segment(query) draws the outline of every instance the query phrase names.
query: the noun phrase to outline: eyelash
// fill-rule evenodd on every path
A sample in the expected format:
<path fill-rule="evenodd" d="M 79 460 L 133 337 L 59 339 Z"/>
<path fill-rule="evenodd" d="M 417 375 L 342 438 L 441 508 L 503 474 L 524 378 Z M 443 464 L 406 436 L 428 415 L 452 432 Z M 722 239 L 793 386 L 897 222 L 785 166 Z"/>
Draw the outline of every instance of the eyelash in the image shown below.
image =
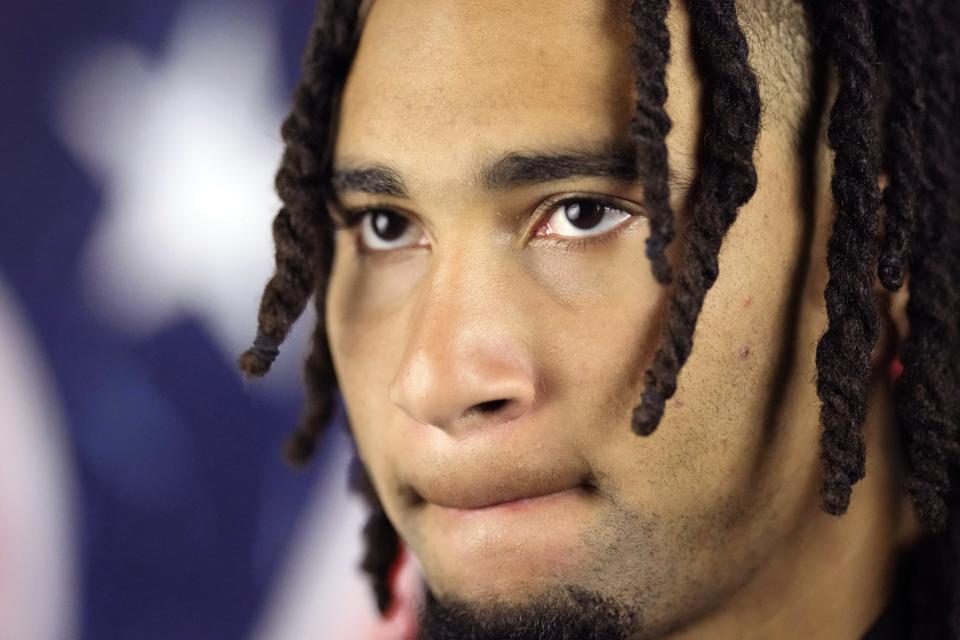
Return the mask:
<path fill-rule="evenodd" d="M 628 219 L 609 231 L 597 235 L 578 238 L 564 239 L 557 237 L 538 237 L 537 241 L 541 243 L 567 251 L 574 251 L 585 248 L 590 245 L 597 245 L 615 240 L 628 230 L 631 221 Z M 615 207 L 611 205 L 611 207 L 620 210 L 631 215 L 631 218 L 635 218 L 637 214 L 632 213 L 629 211 L 620 207 Z"/>
<path fill-rule="evenodd" d="M 374 204 L 358 208 L 341 210 L 343 223 L 340 227 L 354 232 L 356 246 L 358 253 L 369 256 L 378 257 L 395 254 L 406 250 L 419 249 L 420 245 L 387 250 L 369 249 L 362 244 L 361 234 L 355 231 L 368 213 L 379 211 L 387 211 L 410 220 L 410 216 L 401 213 L 389 205 L 378 205 Z M 538 243 L 568 251 L 576 251 L 592 245 L 613 241 L 629 229 L 631 223 L 629 219 L 606 232 L 597 235 L 574 238 L 569 238 L 542 236 L 533 236 Z M 592 202 L 628 214 L 632 219 L 640 215 L 616 200 L 606 197 L 591 195 L 572 195 L 545 202 L 536 208 L 544 211 L 538 225 L 534 227 L 534 231 L 547 221 L 546 213 L 551 213 L 557 208 L 572 202 Z"/>

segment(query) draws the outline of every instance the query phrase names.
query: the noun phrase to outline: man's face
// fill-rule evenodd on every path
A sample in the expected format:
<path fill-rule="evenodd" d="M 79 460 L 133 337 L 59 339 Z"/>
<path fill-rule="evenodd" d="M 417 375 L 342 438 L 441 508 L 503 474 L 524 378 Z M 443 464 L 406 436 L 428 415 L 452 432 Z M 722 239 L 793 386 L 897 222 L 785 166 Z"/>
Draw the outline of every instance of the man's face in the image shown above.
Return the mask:
<path fill-rule="evenodd" d="M 529 603 L 561 587 L 573 586 L 615 599 L 639 612 L 646 628 L 663 630 L 703 613 L 740 587 L 810 520 L 827 517 L 818 512 L 818 407 L 812 384 L 813 347 L 823 327 L 821 234 L 802 207 L 799 156 L 789 141 L 790 131 L 768 113 L 757 156 L 759 192 L 742 210 L 721 251 L 719 280 L 706 299 L 690 358 L 658 430 L 647 438 L 634 436 L 629 425 L 654 349 L 667 289 L 655 282 L 643 250 L 648 231 L 642 187 L 592 155 L 626 144 L 635 100 L 628 14 L 614 3 L 574 0 L 540 3 L 377 0 L 372 9 L 344 92 L 335 156 L 341 210 L 377 207 L 357 229 L 339 232 L 326 312 L 330 344 L 357 447 L 392 523 L 419 560 L 432 593 L 478 607 Z M 676 7 L 669 17 L 673 55 L 668 75 L 673 203 L 681 229 L 687 216 L 701 130 L 699 73 L 692 59 L 687 15 Z M 590 159 L 574 176 L 548 158 Z M 388 167 L 387 176 L 362 170 Z M 680 240 L 670 250 L 676 263 Z"/>

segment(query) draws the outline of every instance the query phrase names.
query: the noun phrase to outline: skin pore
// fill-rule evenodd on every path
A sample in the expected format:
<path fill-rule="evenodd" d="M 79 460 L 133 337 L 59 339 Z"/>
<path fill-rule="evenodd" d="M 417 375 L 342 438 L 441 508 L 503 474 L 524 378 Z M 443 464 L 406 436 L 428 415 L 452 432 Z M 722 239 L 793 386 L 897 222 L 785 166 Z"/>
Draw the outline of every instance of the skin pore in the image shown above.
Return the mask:
<path fill-rule="evenodd" d="M 793 117 L 773 82 L 761 83 L 765 112 L 756 157 L 759 187 L 729 232 L 720 256 L 720 277 L 706 299 L 690 357 L 658 430 L 649 439 L 635 436 L 628 426 L 653 352 L 666 289 L 655 282 L 644 254 L 645 224 L 642 188 L 622 172 L 621 155 L 634 105 L 629 25 L 622 5 L 582 0 L 543 3 L 376 0 L 370 10 L 342 99 L 334 157 L 337 216 L 356 221 L 358 210 L 377 209 L 339 231 L 327 302 L 328 339 L 357 449 L 394 527 L 419 560 L 431 592 L 493 618 L 501 608 L 531 606 L 569 587 L 609 599 L 631 612 L 637 638 L 859 638 L 891 595 L 896 553 L 917 534 L 909 505 L 899 490 L 886 367 L 902 329 L 903 296 L 879 296 L 885 316 L 866 425 L 867 477 L 856 486 L 849 511 L 838 519 L 820 510 L 819 405 L 812 380 L 816 342 L 824 328 L 825 247 L 832 217 L 830 158 L 820 133 L 812 195 L 807 196 Z M 674 123 L 668 142 L 680 236 L 669 251 L 676 263 L 701 134 L 700 81 L 690 43 L 688 15 L 678 2 L 668 17 L 672 43 L 667 110 Z M 570 224 L 572 205 L 588 212 L 590 199 L 607 205 L 595 230 Z M 470 508 L 546 493 L 543 499 L 484 510 Z M 389 223 L 403 232 L 386 242 L 372 225 Z"/>

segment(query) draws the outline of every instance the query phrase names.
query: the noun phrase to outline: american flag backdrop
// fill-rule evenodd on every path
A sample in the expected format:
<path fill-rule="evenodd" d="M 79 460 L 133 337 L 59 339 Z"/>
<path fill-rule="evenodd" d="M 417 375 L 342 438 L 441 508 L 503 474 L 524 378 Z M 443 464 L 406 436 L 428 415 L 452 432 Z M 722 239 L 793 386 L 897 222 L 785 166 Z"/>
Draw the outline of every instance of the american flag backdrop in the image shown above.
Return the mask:
<path fill-rule="evenodd" d="M 272 271 L 271 219 L 279 203 L 271 183 L 282 150 L 279 134 L 314 9 L 310 0 L 92 0 L 78 4 L 38 0 L 6 4 L 2 11 L 2 174 L 0 188 L 0 640 L 216 640 L 399 639 L 412 635 L 409 607 L 381 621 L 358 567 L 364 506 L 345 489 L 350 448 L 341 409 L 316 461 L 304 473 L 291 470 L 278 458 L 283 437 L 296 421 L 302 398 L 300 371 L 313 318 L 304 316 L 267 380 L 245 384 L 232 362 L 253 337 L 259 292 Z M 402 570 L 400 589 L 407 601 L 416 597 L 417 569 L 411 559 Z"/>

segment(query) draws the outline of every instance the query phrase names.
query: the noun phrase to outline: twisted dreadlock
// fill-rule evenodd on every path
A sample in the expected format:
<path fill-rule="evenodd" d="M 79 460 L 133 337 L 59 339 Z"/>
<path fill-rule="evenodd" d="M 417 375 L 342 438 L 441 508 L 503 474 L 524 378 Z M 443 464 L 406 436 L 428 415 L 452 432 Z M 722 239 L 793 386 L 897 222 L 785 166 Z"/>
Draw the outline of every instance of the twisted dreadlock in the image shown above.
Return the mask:
<path fill-rule="evenodd" d="M 829 48 L 838 68 L 839 89 L 831 114 L 828 136 L 829 145 L 836 152 L 832 188 L 837 207 L 833 231 L 828 243 L 827 262 L 830 276 L 825 291 L 829 326 L 817 345 L 817 393 L 822 402 L 821 412 L 824 483 L 822 492 L 824 509 L 838 515 L 846 511 L 853 484 L 864 477 L 865 453 L 862 428 L 867 409 L 866 393 L 870 374 L 870 355 L 879 334 L 879 314 L 872 294 L 873 268 L 876 259 L 874 243 L 879 227 L 878 211 L 881 203 L 877 134 L 873 127 L 876 90 L 877 51 L 867 0 L 846 0 L 829 4 L 828 17 Z"/>
<path fill-rule="evenodd" d="M 631 9 L 631 17 L 636 30 L 634 49 L 636 67 L 645 71 L 636 75 L 636 110 L 631 125 L 631 132 L 648 210 L 650 214 L 650 235 L 645 243 L 655 279 L 666 285 L 672 279 L 671 270 L 665 255 L 665 249 L 674 237 L 674 224 L 668 182 L 668 158 L 666 138 L 672 123 L 664 108 L 667 96 L 666 69 L 670 51 L 670 43 L 666 20 L 669 4 L 668 0 L 658 0 L 649 2 L 633 2 Z"/>
<path fill-rule="evenodd" d="M 641 405 L 634 410 L 632 428 L 637 434 L 648 435 L 654 431 L 663 413 L 665 401 L 675 393 L 678 374 L 690 353 L 695 326 L 706 295 L 718 276 L 718 253 L 725 233 L 736 217 L 738 208 L 754 194 L 757 179 L 752 157 L 759 130 L 760 102 L 756 78 L 747 61 L 748 50 L 746 40 L 738 24 L 733 0 L 692 0 L 689 5 L 693 22 L 695 43 L 700 54 L 699 65 L 704 66 L 708 108 L 697 197 L 686 233 L 686 250 L 681 275 L 667 309 L 663 330 L 653 364 L 646 374 L 646 384 Z"/>
<path fill-rule="evenodd" d="M 358 3 L 345 0 L 321 0 L 317 8 L 314 28 L 303 61 L 303 76 L 294 94 L 292 110 L 282 125 L 281 133 L 286 146 L 274 184 L 283 204 L 273 222 L 276 270 L 264 289 L 258 315 L 258 334 L 253 346 L 239 357 L 238 366 L 247 376 L 260 377 L 268 371 L 292 325 L 302 313 L 310 296 L 316 293 L 317 322 L 305 371 L 308 387 L 308 403 L 300 425 L 286 443 L 285 458 L 297 467 L 305 464 L 312 455 L 316 440 L 331 415 L 336 381 L 326 336 L 324 307 L 327 284 L 333 257 L 333 225 L 324 207 L 328 194 L 333 129 L 340 92 L 355 49 Z"/>
<path fill-rule="evenodd" d="M 920 137 L 927 152 L 923 158 L 924 179 L 922 183 L 916 235 L 911 253 L 908 313 L 911 328 L 903 349 L 904 373 L 898 389 L 898 416 L 905 427 L 911 472 L 906 485 L 917 506 L 919 518 L 935 529 L 944 528 L 948 515 L 947 500 L 951 484 L 950 464 L 958 458 L 957 429 L 960 420 L 957 387 L 959 350 L 957 313 L 960 293 L 956 285 L 960 272 L 957 256 L 958 244 L 958 160 L 956 110 L 958 65 L 951 47 L 957 40 L 957 10 L 954 3 L 945 2 L 939 10 L 931 2 L 923 9 L 932 29 L 931 50 L 922 66 L 927 112 Z"/>
<path fill-rule="evenodd" d="M 929 534 L 909 552 L 907 570 L 912 600 L 913 639 L 960 638 L 960 492 L 950 490 L 958 478 L 960 406 L 960 205 L 960 133 L 956 114 L 960 67 L 954 48 L 960 39 L 960 8 L 954 0 L 807 0 L 814 58 L 831 62 L 837 71 L 838 91 L 830 113 L 828 141 L 835 154 L 832 193 L 838 209 L 827 249 L 828 282 L 825 292 L 828 326 L 816 349 L 817 392 L 821 402 L 822 508 L 833 515 L 845 513 L 853 485 L 864 476 L 863 426 L 871 351 L 877 339 L 879 319 L 872 295 L 873 272 L 890 291 L 907 285 L 909 332 L 900 351 L 904 371 L 895 385 L 895 407 L 907 469 L 906 487 Z M 323 309 L 333 250 L 330 221 L 324 210 L 337 105 L 358 34 L 356 0 L 321 0 L 291 113 L 282 127 L 286 148 L 276 182 L 283 206 L 275 218 L 276 272 L 265 288 L 259 312 L 257 341 L 239 360 L 241 370 L 252 377 L 265 374 L 290 328 L 313 293 L 319 318 L 305 372 L 310 394 L 302 422 L 286 445 L 286 458 L 295 465 L 306 463 L 330 413 L 336 380 L 327 343 Z M 695 200 L 684 238 L 683 259 L 669 299 L 658 347 L 632 420 L 633 431 L 647 436 L 655 430 L 691 350 L 696 323 L 706 295 L 719 275 L 718 254 L 726 232 L 757 186 L 752 157 L 759 129 L 760 99 L 734 0 L 688 0 L 706 93 L 706 125 Z M 652 224 L 646 250 L 656 279 L 666 285 L 674 276 L 664 254 L 675 233 L 667 183 L 668 166 L 665 139 L 672 123 L 664 110 L 670 44 L 666 24 L 667 0 L 634 0 L 631 10 L 637 101 L 630 133 L 637 150 L 638 176 L 645 189 Z M 392 597 L 389 578 L 401 545 L 363 468 L 356 463 L 353 485 L 371 505 L 371 515 L 363 531 L 368 545 L 361 567 L 371 576 L 379 610 L 388 610 Z M 882 167 L 890 181 L 882 194 L 877 184 Z"/>
<path fill-rule="evenodd" d="M 350 488 L 364 498 L 371 507 L 371 512 L 362 532 L 365 542 L 365 552 L 359 567 L 370 576 L 377 607 L 381 614 L 385 614 L 391 606 L 393 600 L 390 581 L 393 572 L 396 567 L 401 543 L 398 535 L 387 518 L 369 476 L 358 457 L 352 460 L 350 474 Z"/>
<path fill-rule="evenodd" d="M 918 128 L 919 116 L 925 109 L 921 89 L 921 54 L 917 15 L 918 0 L 884 0 L 879 6 L 877 27 L 880 42 L 886 43 L 890 100 L 888 107 L 887 136 L 884 156 L 885 168 L 890 182 L 883 195 L 886 212 L 884 245 L 879 261 L 879 279 L 888 290 L 895 291 L 901 287 L 908 257 L 907 252 L 915 226 L 918 186 L 922 178 L 921 167 L 922 155 Z"/>

